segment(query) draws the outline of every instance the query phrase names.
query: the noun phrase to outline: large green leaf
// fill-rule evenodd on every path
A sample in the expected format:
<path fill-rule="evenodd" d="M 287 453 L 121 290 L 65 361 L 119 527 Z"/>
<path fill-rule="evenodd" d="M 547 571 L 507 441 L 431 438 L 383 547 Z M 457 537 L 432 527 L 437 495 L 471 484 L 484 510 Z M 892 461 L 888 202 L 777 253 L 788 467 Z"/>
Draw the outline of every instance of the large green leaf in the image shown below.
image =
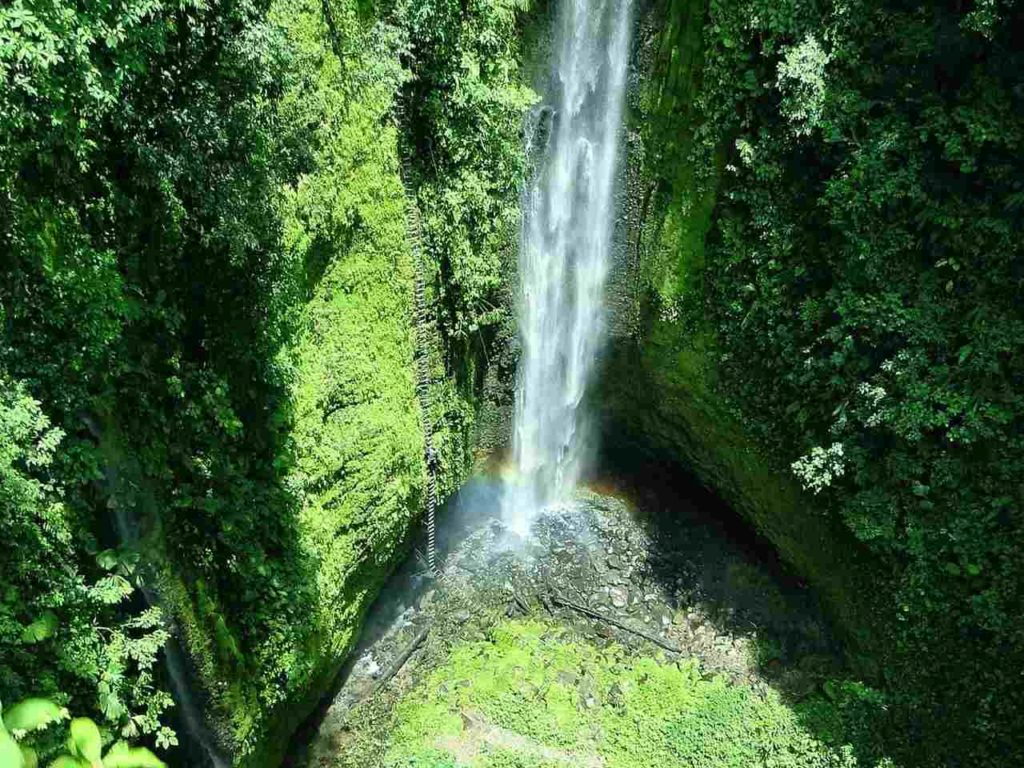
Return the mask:
<path fill-rule="evenodd" d="M 19 745 L 22 752 L 23 760 L 23 768 L 38 768 L 39 763 L 36 751 L 32 748 L 24 745 Z"/>
<path fill-rule="evenodd" d="M 71 721 L 69 743 L 74 754 L 83 758 L 90 763 L 100 763 L 102 755 L 102 741 L 99 730 L 95 723 L 90 718 L 76 718 Z"/>
<path fill-rule="evenodd" d="M 48 768 L 89 768 L 89 763 L 83 759 L 66 755 L 61 755 L 49 764 Z"/>
<path fill-rule="evenodd" d="M 104 758 L 104 768 L 166 768 L 166 764 L 149 750 L 145 748 L 135 748 L 129 747 L 123 742 L 118 742 L 111 749 Z"/>
<path fill-rule="evenodd" d="M 100 552 L 96 555 L 96 563 L 102 568 L 109 571 L 114 569 L 117 565 L 119 561 L 118 552 L 116 549 L 107 549 Z"/>
<path fill-rule="evenodd" d="M 21 750 L 12 737 L 5 731 L 0 731 L 0 768 L 24 768 L 24 758 Z"/>
<path fill-rule="evenodd" d="M 53 722 L 61 720 L 63 716 L 62 710 L 51 701 L 41 698 L 29 698 L 18 703 L 4 713 L 3 720 L 6 727 L 12 731 L 32 731 L 43 728 Z"/>
<path fill-rule="evenodd" d="M 24 628 L 21 637 L 22 642 L 28 644 L 33 644 L 47 639 L 55 633 L 59 624 L 59 620 L 56 614 L 51 611 L 45 611 L 40 617 Z"/>

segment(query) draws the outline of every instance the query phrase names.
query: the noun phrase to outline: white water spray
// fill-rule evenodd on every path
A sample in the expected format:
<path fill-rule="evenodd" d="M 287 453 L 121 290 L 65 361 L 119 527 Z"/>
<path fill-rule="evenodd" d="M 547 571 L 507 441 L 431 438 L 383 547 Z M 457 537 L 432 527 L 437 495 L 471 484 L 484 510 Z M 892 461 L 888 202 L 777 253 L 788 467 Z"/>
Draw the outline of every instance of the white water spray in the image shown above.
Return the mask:
<path fill-rule="evenodd" d="M 534 182 L 525 197 L 519 262 L 520 276 L 519 319 L 523 351 L 517 384 L 513 443 L 515 471 L 504 500 L 504 518 L 514 531 L 525 535 L 536 513 L 571 496 L 593 449 L 591 430 L 583 402 L 604 336 L 603 294 L 610 263 L 614 212 L 613 194 L 625 89 L 630 27 L 630 0 L 565 0 L 558 22 L 551 92 L 539 114 L 552 116 Z"/>

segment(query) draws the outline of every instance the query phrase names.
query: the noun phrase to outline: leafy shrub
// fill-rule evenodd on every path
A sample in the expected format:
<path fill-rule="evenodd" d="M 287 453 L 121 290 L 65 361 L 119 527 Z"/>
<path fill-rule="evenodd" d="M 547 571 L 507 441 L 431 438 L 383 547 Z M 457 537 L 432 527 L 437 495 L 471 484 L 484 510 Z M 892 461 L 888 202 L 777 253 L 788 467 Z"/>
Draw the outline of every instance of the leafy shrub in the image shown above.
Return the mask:
<path fill-rule="evenodd" d="M 134 569 L 118 552 L 102 551 L 90 565 L 79 549 L 73 517 L 64 500 L 64 487 L 53 471 L 54 456 L 62 438 L 21 384 L 0 374 L 0 536 L 6 544 L 0 552 L 0 686 L 5 696 L 22 697 L 37 692 L 65 700 L 83 696 L 127 735 L 154 734 L 162 744 L 174 743 L 174 734 L 159 722 L 160 715 L 170 704 L 170 697 L 156 688 L 153 677 L 157 653 L 167 637 L 159 611 L 123 612 L 123 607 L 135 588 L 128 580 Z M 15 717 L 27 709 L 15 707 Z"/>
<path fill-rule="evenodd" d="M 701 202 L 713 194 L 716 201 L 699 261 L 690 261 L 686 285 L 653 300 L 683 305 L 681 333 L 713 332 L 716 382 L 753 432 L 883 564 L 890 582 L 878 585 L 888 611 L 877 619 L 889 635 L 878 657 L 909 754 L 924 764 L 1011 764 L 1022 755 L 1020 670 L 1024 668 L 1021 471 L 1024 466 L 1021 284 L 1023 103 L 1020 98 L 1024 56 L 1018 32 L 1024 12 L 1018 2 L 914 5 L 861 0 L 822 3 L 712 0 L 687 11 L 702 21 L 703 45 L 658 76 L 678 100 L 662 99 L 659 120 L 683 116 L 682 134 L 664 132 L 679 158 L 663 175 L 692 217 L 702 215 Z M 678 88 L 694 87 L 693 99 L 680 107 Z M 690 176 L 672 171 L 681 163 L 694 170 Z"/>
<path fill-rule="evenodd" d="M 103 738 L 97 725 L 90 718 L 75 718 L 70 721 L 65 753 L 59 755 L 49 764 L 51 768 L 165 768 L 165 764 L 146 748 L 131 747 L 123 741 L 116 742 L 103 755 Z M 25 743 L 33 732 L 44 730 L 50 725 L 67 717 L 67 712 L 46 699 L 32 698 L 19 702 L 7 710 L 0 719 L 0 768 L 37 768 L 39 756 L 37 750 Z"/>

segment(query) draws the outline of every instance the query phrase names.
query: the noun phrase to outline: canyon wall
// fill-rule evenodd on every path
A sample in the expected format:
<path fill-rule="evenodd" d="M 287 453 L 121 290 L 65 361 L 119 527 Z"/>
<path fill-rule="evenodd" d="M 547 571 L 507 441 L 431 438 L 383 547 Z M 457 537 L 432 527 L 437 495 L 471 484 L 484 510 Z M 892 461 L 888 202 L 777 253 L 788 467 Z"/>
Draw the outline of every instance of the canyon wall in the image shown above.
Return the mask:
<path fill-rule="evenodd" d="M 649 3 L 641 12 L 633 61 L 630 121 L 627 137 L 628 161 L 623 171 L 624 217 L 619 223 L 616 273 L 609 300 L 613 341 L 596 399 L 604 411 L 606 439 L 612 454 L 627 444 L 654 457 L 676 461 L 736 509 L 777 548 L 783 560 L 821 593 L 855 651 L 869 650 L 875 591 L 867 586 L 878 576 L 877 563 L 811 494 L 804 492 L 783 459 L 757 440 L 719 382 L 718 360 L 724 351 L 706 314 L 704 241 L 710 227 L 723 163 L 720 147 L 710 154 L 695 153 L 693 143 L 701 117 L 698 110 L 706 5 L 700 1 Z M 715 135 L 714 140 L 724 143 L 729 137 Z"/>

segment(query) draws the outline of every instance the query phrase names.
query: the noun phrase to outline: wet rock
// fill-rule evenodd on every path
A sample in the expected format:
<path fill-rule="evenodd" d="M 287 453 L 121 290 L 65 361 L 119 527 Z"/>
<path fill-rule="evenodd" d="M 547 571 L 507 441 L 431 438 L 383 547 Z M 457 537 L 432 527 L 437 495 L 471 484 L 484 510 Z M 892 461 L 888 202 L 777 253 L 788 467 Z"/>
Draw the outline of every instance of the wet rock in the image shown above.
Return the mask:
<path fill-rule="evenodd" d="M 817 689 L 816 681 L 810 676 L 804 674 L 797 670 L 787 673 L 782 678 L 782 686 L 786 693 L 798 701 L 808 697 L 815 693 Z"/>
<path fill-rule="evenodd" d="M 620 609 L 625 608 L 629 601 L 629 593 L 626 588 L 619 586 L 610 587 L 609 593 L 611 602 L 613 606 Z"/>
<path fill-rule="evenodd" d="M 381 671 L 381 667 L 371 654 L 366 654 L 359 659 L 353 670 L 354 674 L 362 675 L 373 678 L 378 677 Z"/>
<path fill-rule="evenodd" d="M 616 707 L 624 705 L 625 700 L 622 689 L 618 683 L 614 683 L 609 690 L 608 695 L 608 699 L 609 703 Z"/>
<path fill-rule="evenodd" d="M 800 658 L 797 664 L 800 671 L 811 677 L 827 677 L 831 669 L 832 662 L 830 658 L 826 656 L 818 654 L 809 654 Z"/>
<path fill-rule="evenodd" d="M 591 709 L 597 706 L 598 702 L 598 694 L 596 682 L 590 676 L 585 676 L 579 680 L 579 688 L 580 700 L 586 708 Z"/>

